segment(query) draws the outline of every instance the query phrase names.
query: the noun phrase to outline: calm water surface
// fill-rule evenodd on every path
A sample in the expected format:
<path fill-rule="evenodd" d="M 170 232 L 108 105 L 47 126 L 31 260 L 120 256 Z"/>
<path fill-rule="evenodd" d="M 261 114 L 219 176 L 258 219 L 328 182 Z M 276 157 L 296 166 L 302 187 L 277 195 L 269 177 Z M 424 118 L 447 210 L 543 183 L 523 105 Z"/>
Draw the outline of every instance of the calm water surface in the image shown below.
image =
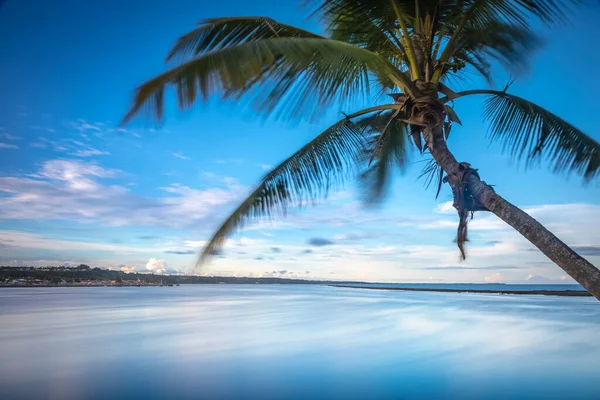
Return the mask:
<path fill-rule="evenodd" d="M 600 304 L 592 298 L 569 298 L 546 296 L 406 292 L 291 285 L 194 285 L 175 287 L 26 288 L 0 289 L 0 395 L 2 399 L 32 398 L 65 399 L 167 398 L 308 399 L 335 398 L 456 399 L 600 399 Z"/>

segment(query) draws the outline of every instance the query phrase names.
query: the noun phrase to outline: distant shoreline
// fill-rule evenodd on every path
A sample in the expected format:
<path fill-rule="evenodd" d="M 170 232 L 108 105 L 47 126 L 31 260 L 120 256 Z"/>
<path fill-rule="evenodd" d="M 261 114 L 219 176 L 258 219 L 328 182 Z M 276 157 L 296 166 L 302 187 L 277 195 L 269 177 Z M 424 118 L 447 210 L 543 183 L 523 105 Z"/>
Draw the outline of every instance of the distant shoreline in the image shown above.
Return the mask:
<path fill-rule="evenodd" d="M 329 283 L 325 282 L 321 283 L 311 282 L 306 282 L 309 284 L 339 288 L 382 290 L 408 291 L 423 292 L 467 293 L 494 294 L 519 295 L 541 295 L 552 296 L 575 297 L 592 297 L 589 292 L 582 290 L 525 290 L 475 289 L 421 288 L 393 287 L 374 287 L 355 285 L 347 285 L 336 283 Z M 136 284 L 127 283 L 123 284 L 53 284 L 31 285 L 0 285 L 0 288 L 44 288 L 55 287 L 72 288 L 77 287 L 81 288 L 102 287 L 158 287 L 162 285 L 151 283 L 144 283 Z M 215 285 L 215 283 L 182 283 L 182 285 Z M 260 285 L 264 285 L 291 284 L 283 282 L 265 282 Z M 240 285 L 252 285 L 249 283 L 242 283 L 232 282 L 230 283 L 220 282 L 221 284 L 228 285 L 235 284 Z M 180 286 L 178 284 L 173 286 Z"/>
<path fill-rule="evenodd" d="M 329 286 L 339 288 L 367 289 L 374 290 L 392 290 L 409 291 L 432 292 L 468 293 L 499 294 L 531 295 L 563 296 L 566 297 L 589 297 L 593 296 L 587 291 L 575 290 L 566 290 L 562 291 L 548 290 L 533 290 L 529 291 L 507 290 L 493 290 L 471 289 L 460 289 L 428 288 L 400 288 L 396 287 L 392 288 L 388 287 L 347 286 L 347 285 L 330 285 Z"/>

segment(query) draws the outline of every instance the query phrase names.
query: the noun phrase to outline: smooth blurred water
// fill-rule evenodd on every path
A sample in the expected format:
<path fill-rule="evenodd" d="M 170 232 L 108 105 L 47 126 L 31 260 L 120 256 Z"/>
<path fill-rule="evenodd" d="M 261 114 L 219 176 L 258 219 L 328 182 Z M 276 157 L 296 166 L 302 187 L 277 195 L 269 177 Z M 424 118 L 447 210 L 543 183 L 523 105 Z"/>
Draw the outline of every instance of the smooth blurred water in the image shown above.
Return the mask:
<path fill-rule="evenodd" d="M 59 399 L 171 398 L 308 399 L 334 398 L 459 399 L 600 399 L 600 303 L 594 299 L 541 296 L 384 291 L 300 285 L 192 285 L 176 287 L 24 288 L 0 289 L 0 395 L 1 399 L 32 398 Z"/>

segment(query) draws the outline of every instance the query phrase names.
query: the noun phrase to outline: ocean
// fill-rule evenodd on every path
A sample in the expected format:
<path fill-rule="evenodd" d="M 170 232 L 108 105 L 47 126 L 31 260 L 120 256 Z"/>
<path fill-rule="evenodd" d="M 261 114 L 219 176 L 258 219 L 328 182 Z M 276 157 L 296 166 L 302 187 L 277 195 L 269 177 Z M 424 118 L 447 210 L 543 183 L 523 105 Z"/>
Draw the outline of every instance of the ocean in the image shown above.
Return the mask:
<path fill-rule="evenodd" d="M 166 287 L 14 288 L 0 289 L 0 392 L 2 399 L 317 399 L 600 399 L 600 302 L 591 297 L 574 297 L 390 291 L 343 288 L 312 285 L 222 285 Z"/>

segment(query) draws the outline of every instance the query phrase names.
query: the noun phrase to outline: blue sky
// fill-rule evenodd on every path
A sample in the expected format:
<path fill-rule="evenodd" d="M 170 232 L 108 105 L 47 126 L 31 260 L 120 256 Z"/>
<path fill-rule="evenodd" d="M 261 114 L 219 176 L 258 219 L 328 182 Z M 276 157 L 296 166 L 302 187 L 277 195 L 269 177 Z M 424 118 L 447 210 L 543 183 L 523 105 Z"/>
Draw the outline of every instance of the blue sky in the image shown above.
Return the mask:
<path fill-rule="evenodd" d="M 215 99 L 183 113 L 176 112 L 174 101 L 169 102 L 165 122 L 161 125 L 139 118 L 123 129 L 117 124 L 127 110 L 135 85 L 165 70 L 164 57 L 175 39 L 204 18 L 234 15 L 267 15 L 284 22 L 319 29 L 294 2 L 259 1 L 255 2 L 151 1 L 62 1 L 8 0 L 0 9 L 0 91 L 0 253 L 1 264 L 43 264 L 80 263 L 123 270 L 189 272 L 204 241 L 265 172 L 348 111 L 333 104 L 330 111 L 314 122 L 285 123 L 260 119 L 249 109 Z M 380 208 L 363 210 L 356 187 L 350 185 L 323 204 L 271 223 L 259 221 L 227 242 L 225 255 L 201 271 L 206 274 L 276 276 L 380 281 L 507 282 L 568 281 L 561 270 L 535 251 L 532 246 L 492 215 L 478 213 L 473 221 L 467 261 L 460 262 L 454 240 L 457 217 L 447 206 L 451 198 L 447 187 L 436 202 L 433 190 L 426 191 L 418 177 L 422 165 L 416 154 L 409 172 L 396 178 L 391 198 Z M 596 265 L 600 265 L 600 182 L 584 185 L 578 176 L 553 176 L 544 166 L 526 171 L 503 154 L 501 146 L 487 142 L 478 97 L 457 101 L 456 108 L 465 127 L 455 127 L 449 144 L 459 160 L 469 161 L 506 199 L 523 207 Z M 600 83 L 590 77 L 600 63 L 598 52 L 589 52 L 600 33 L 597 10 L 585 10 L 575 26 L 543 32 L 548 44 L 532 61 L 531 70 L 514 82 L 511 91 L 552 110 L 600 140 L 597 99 Z M 486 86 L 475 78 L 458 88 Z M 502 87 L 507 78 L 499 74 L 497 85 Z"/>

